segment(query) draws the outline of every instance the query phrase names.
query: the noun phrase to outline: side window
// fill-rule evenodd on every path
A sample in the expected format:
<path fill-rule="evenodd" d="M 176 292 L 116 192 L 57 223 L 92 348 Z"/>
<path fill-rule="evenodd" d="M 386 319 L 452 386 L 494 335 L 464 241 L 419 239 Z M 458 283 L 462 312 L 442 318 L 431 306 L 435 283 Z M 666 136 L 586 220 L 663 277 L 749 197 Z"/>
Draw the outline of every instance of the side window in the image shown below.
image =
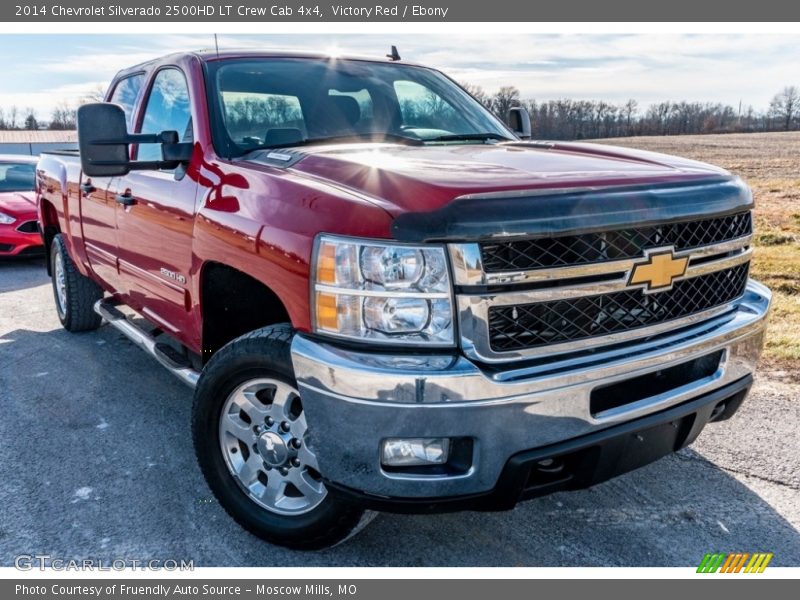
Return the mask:
<path fill-rule="evenodd" d="M 453 106 L 432 90 L 427 87 L 416 82 L 401 80 L 394 81 L 394 87 L 402 118 L 402 125 L 407 128 L 427 128 L 455 132 L 467 130 L 468 126 L 459 113 Z"/>
<path fill-rule="evenodd" d="M 193 142 L 193 133 L 188 88 L 184 75 L 178 69 L 168 68 L 158 72 L 149 95 L 140 130 L 141 133 L 158 133 L 165 131 L 174 130 L 178 132 L 180 141 L 185 142 Z M 144 161 L 161 160 L 161 146 L 157 144 L 140 144 L 138 151 L 137 159 Z"/>
<path fill-rule="evenodd" d="M 109 102 L 115 103 L 121 106 L 125 113 L 129 132 L 132 128 L 133 110 L 144 80 L 144 74 L 137 74 L 125 78 L 117 82 Z"/>

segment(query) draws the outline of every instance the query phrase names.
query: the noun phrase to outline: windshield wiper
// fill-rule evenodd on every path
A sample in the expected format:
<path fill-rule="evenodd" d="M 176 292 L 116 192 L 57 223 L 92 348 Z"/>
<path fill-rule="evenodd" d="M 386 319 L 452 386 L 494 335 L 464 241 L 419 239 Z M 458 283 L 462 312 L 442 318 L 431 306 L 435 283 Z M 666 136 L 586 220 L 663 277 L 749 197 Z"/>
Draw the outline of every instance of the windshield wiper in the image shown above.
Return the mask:
<path fill-rule="evenodd" d="M 488 140 L 507 141 L 513 141 L 512 139 L 495 133 L 487 132 L 483 133 L 451 134 L 438 136 L 431 138 L 427 138 L 422 141 L 426 142 L 466 141 L 484 141 Z"/>
<path fill-rule="evenodd" d="M 421 139 L 381 132 L 368 132 L 364 133 L 355 133 L 342 135 L 313 138 L 280 144 L 270 145 L 262 145 L 249 149 L 248 152 L 263 149 L 274 149 L 323 144 L 344 142 L 348 140 L 352 140 L 378 142 L 393 142 L 408 145 L 418 146 L 424 143 Z"/>

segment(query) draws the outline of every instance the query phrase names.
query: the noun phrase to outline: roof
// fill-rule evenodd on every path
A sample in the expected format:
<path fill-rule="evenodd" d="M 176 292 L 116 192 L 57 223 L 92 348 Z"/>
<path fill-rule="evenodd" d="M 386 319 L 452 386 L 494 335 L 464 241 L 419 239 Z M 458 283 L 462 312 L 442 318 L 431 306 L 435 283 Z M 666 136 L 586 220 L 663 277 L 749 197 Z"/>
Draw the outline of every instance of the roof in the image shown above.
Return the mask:
<path fill-rule="evenodd" d="M 248 49 L 229 49 L 217 51 L 213 49 L 203 49 L 194 51 L 173 53 L 152 59 L 124 69 L 123 72 L 145 68 L 152 64 L 171 58 L 177 59 L 182 57 L 193 56 L 204 62 L 212 62 L 218 60 L 246 58 L 288 58 L 311 59 L 327 59 L 350 60 L 421 66 L 415 63 L 404 61 L 392 61 L 387 57 L 383 57 L 379 54 L 375 56 L 353 55 L 338 55 L 334 56 L 326 52 L 304 52 L 293 49 L 256 50 Z"/>
<path fill-rule="evenodd" d="M 212 49 L 202 49 L 192 53 L 201 59 L 207 61 L 222 59 L 258 57 L 269 57 L 321 59 L 329 59 L 334 58 L 344 60 L 355 60 L 377 62 L 396 62 L 380 55 L 332 55 L 331 53 L 322 51 L 299 51 L 295 49 L 273 49 L 269 50 L 235 49 L 224 50 L 218 52 Z"/>
<path fill-rule="evenodd" d="M 77 131 L 73 130 L 0 130 L 0 144 L 7 143 L 13 143 L 17 144 L 24 143 L 77 143 Z"/>
<path fill-rule="evenodd" d="M 5 163 L 9 162 L 18 163 L 35 163 L 39 161 L 37 156 L 15 154 L 0 154 L 0 163 Z"/>

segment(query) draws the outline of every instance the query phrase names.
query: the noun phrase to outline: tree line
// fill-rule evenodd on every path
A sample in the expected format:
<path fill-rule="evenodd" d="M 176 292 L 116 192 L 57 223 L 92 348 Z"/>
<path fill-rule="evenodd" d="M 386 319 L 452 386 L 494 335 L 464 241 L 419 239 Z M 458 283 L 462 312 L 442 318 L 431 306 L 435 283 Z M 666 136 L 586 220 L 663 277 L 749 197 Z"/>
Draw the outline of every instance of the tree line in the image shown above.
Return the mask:
<path fill-rule="evenodd" d="M 800 130 L 800 87 L 788 86 L 776 93 L 766 109 L 759 111 L 752 106 L 732 106 L 727 104 L 708 102 L 668 101 L 651 104 L 643 109 L 634 98 L 621 103 L 598 100 L 578 100 L 567 98 L 542 101 L 521 98 L 519 90 L 512 86 L 505 86 L 493 93 L 488 93 L 479 86 L 462 83 L 463 87 L 478 101 L 498 116 L 504 119 L 510 108 L 518 106 L 526 108 L 530 115 L 533 138 L 568 140 L 636 136 L 781 131 Z"/>
<path fill-rule="evenodd" d="M 465 83 L 463 87 L 478 101 L 501 118 L 505 119 L 509 109 L 516 106 L 526 107 L 530 115 L 533 138 L 569 140 L 631 136 L 783 131 L 800 130 L 800 87 L 787 86 L 774 95 L 768 107 L 758 111 L 752 106 L 732 106 L 725 103 L 673 101 L 655 103 L 643 108 L 634 98 L 618 104 L 602 100 L 579 100 L 567 98 L 542 101 L 522 98 L 518 89 L 513 86 L 503 86 L 492 94 L 478 86 Z M 62 100 L 52 110 L 49 120 L 41 120 L 32 108 L 0 107 L 0 130 L 35 130 L 39 129 L 71 130 L 76 128 L 76 107 Z M 102 100 L 103 94 L 99 89 L 86 94 L 78 103 Z M 255 107 L 243 105 L 241 115 L 243 122 Z"/>
<path fill-rule="evenodd" d="M 88 102 L 98 102 L 103 101 L 105 94 L 104 89 L 99 86 L 88 91 L 78 100 L 77 105 L 66 101 L 59 101 L 51 112 L 49 120 L 40 118 L 32 107 L 21 108 L 15 105 L 5 108 L 0 105 L 0 130 L 37 130 L 41 129 L 58 130 L 76 130 L 77 107 Z"/>

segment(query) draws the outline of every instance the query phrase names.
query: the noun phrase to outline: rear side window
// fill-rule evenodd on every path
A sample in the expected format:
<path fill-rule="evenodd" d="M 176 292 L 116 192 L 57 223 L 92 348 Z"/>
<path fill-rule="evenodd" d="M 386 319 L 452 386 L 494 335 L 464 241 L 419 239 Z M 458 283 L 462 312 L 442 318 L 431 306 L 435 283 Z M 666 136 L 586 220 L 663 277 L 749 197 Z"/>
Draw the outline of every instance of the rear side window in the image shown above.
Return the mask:
<path fill-rule="evenodd" d="M 133 110 L 144 80 L 144 74 L 136 74 L 121 80 L 116 85 L 110 101 L 121 106 L 125 112 L 128 128 L 130 131 L 132 128 Z"/>
<path fill-rule="evenodd" d="M 187 82 L 182 72 L 172 67 L 158 72 L 149 95 L 140 131 L 147 134 L 158 133 L 165 131 L 177 131 L 180 142 L 190 142 L 194 141 L 193 134 L 191 112 Z M 161 144 L 140 144 L 137 159 L 145 161 L 161 160 Z"/>

